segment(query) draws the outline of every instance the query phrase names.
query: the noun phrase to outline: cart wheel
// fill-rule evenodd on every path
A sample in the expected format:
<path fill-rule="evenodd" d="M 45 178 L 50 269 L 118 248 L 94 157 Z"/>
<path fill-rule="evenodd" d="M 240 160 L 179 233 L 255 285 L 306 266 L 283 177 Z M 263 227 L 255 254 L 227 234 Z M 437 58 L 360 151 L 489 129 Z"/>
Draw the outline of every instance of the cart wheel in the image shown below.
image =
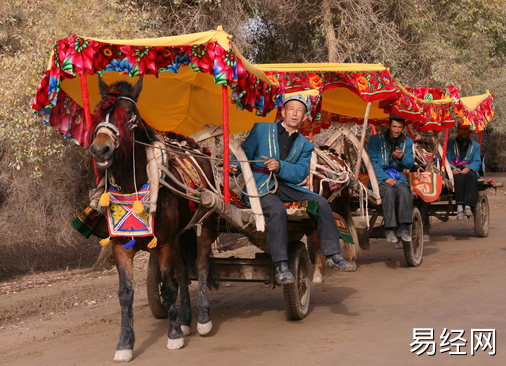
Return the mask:
<path fill-rule="evenodd" d="M 423 223 L 421 215 L 419 210 L 417 207 L 413 207 L 412 216 L 411 234 L 412 242 L 403 242 L 404 253 L 408 266 L 416 267 L 420 265 L 422 260 L 423 248 Z"/>
<path fill-rule="evenodd" d="M 164 319 L 168 317 L 168 310 L 161 296 L 161 287 L 162 279 L 157 256 L 153 254 L 150 254 L 148 265 L 147 280 L 146 286 L 147 290 L 147 295 L 149 306 L 153 316 L 158 319 Z"/>
<path fill-rule="evenodd" d="M 301 241 L 294 241 L 288 245 L 288 265 L 295 278 L 295 283 L 286 285 L 283 286 L 284 299 L 285 303 L 286 313 L 289 320 L 301 320 L 307 315 L 309 307 L 310 296 L 309 259 L 306 247 Z"/>
<path fill-rule="evenodd" d="M 474 219 L 475 231 L 478 237 L 487 237 L 489 232 L 490 213 L 489 206 L 488 198 L 484 190 L 479 192 L 478 200 L 477 204 L 473 211 Z"/>

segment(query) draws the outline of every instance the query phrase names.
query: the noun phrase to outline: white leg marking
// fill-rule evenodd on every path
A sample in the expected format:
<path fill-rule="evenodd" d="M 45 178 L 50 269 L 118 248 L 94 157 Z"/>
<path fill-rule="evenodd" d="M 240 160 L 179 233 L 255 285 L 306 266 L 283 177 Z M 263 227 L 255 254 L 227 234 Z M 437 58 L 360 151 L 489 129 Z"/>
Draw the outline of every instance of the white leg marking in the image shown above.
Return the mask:
<path fill-rule="evenodd" d="M 202 335 L 206 335 L 211 331 L 212 327 L 212 321 L 209 321 L 209 322 L 205 324 L 197 323 L 197 329 L 199 334 Z"/>
<path fill-rule="evenodd" d="M 314 275 L 312 281 L 314 283 L 321 283 L 323 282 L 323 278 L 320 276 L 318 276 Z"/>
<path fill-rule="evenodd" d="M 189 336 L 191 334 L 191 330 L 190 326 L 182 325 L 181 324 L 181 328 L 183 332 L 184 337 L 185 336 Z"/>
<path fill-rule="evenodd" d="M 118 350 L 115 352 L 114 361 L 117 362 L 128 362 L 132 360 L 133 356 L 133 350 Z"/>
<path fill-rule="evenodd" d="M 173 350 L 177 349 L 181 349 L 184 345 L 184 338 L 181 338 L 177 339 L 168 339 L 167 348 Z"/>

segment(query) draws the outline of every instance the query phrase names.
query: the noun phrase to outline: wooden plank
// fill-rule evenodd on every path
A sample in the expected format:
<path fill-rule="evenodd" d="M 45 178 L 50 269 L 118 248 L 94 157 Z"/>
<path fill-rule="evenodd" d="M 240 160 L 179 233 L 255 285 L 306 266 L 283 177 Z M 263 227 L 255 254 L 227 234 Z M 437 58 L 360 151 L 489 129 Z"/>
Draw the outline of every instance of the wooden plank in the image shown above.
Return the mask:
<path fill-rule="evenodd" d="M 249 195 L 250 205 L 255 218 L 255 222 L 256 230 L 261 232 L 265 232 L 265 219 L 263 215 L 263 211 L 261 205 L 256 184 L 250 165 L 247 161 L 248 159 L 242 148 L 238 142 L 232 138 L 230 141 L 230 149 L 231 151 L 239 161 L 244 161 L 240 163 L 245 183 L 246 191 Z"/>

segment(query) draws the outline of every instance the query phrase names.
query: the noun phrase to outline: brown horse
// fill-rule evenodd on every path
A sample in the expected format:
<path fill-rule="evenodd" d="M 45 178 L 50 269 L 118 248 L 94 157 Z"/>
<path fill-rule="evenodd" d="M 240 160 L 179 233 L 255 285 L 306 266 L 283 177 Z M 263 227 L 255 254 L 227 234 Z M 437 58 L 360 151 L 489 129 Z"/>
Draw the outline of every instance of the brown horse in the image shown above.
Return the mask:
<path fill-rule="evenodd" d="M 200 234 L 197 239 L 193 228 L 181 234 L 193 218 L 188 199 L 181 196 L 186 192 L 174 180 L 175 176 L 181 182 L 174 166 L 174 161 L 188 158 L 188 154 L 177 157 L 171 152 L 167 169 L 173 180 L 166 182 L 176 188 L 161 186 L 158 193 L 154 231 L 158 243 L 153 249 L 147 246 L 153 237 L 137 237 L 134 245 L 128 249 L 123 245 L 130 241 L 131 237 L 112 237 L 113 255 L 119 275 L 119 300 L 121 308 L 121 327 L 119 340 L 114 358 L 115 361 L 130 361 L 133 356 L 134 337 L 133 320 L 133 306 L 134 291 L 132 286 L 133 272 L 133 258 L 138 250 L 145 250 L 158 257 L 162 280 L 161 295 L 168 309 L 168 319 L 169 327 L 167 348 L 178 349 L 184 346 L 183 335 L 189 335 L 192 316 L 189 291 L 188 268 L 197 267 L 199 284 L 197 328 L 200 334 L 207 334 L 212 326 L 207 295 L 207 286 L 215 284 L 210 277 L 208 257 L 214 237 L 214 215 L 203 216 L 208 212 L 203 207 L 195 213 L 204 219 L 200 223 Z M 106 176 L 106 188 L 111 185 L 122 194 L 132 194 L 149 181 L 147 170 L 148 159 L 146 145 L 151 146 L 157 139 L 155 132 L 144 123 L 135 104 L 142 89 L 142 77 L 134 86 L 126 81 L 120 81 L 109 86 L 99 76 L 99 87 L 102 100 L 97 106 L 94 115 L 93 127 L 95 132 L 91 138 L 89 150 L 102 177 Z M 210 163 L 197 154 L 191 154 L 200 165 L 201 173 L 208 176 L 203 182 L 214 182 Z M 175 305 L 179 288 L 181 296 L 181 305 L 179 312 Z"/>
<path fill-rule="evenodd" d="M 345 242 L 344 243 L 347 261 L 354 264 L 354 259 L 358 249 L 358 238 L 354 229 L 349 201 L 350 201 L 350 189 L 347 182 L 342 186 L 335 188 L 341 191 L 330 204 L 333 212 L 338 213 L 341 217 L 345 219 L 350 227 L 350 230 L 356 245 Z M 311 236 L 311 244 L 314 255 L 314 267 L 313 282 L 319 283 L 323 281 L 323 276 L 322 272 L 325 267 L 325 257 L 320 254 L 320 243 L 318 234 L 315 229 Z M 314 174 L 312 184 L 313 192 L 317 193 L 328 199 L 333 192 L 328 181 L 322 181 L 321 175 L 325 175 L 325 171 L 317 167 L 316 171 L 318 175 Z M 349 170 L 344 160 L 335 154 L 331 153 L 326 153 L 327 158 L 333 161 L 339 167 L 341 172 L 346 172 Z M 328 164 L 319 156 L 317 161 L 320 166 Z"/>

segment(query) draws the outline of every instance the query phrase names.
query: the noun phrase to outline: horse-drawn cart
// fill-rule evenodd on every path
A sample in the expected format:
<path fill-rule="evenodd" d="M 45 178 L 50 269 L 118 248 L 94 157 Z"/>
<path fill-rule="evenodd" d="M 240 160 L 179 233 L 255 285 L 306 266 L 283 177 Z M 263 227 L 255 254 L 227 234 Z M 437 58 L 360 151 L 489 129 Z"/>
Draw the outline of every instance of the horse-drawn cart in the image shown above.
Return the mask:
<path fill-rule="evenodd" d="M 391 105 L 391 110 L 406 119 L 408 132 L 415 142 L 414 147 L 415 166 L 406 175 L 412 187 L 414 199 L 412 216 L 413 220 L 412 231 L 412 242 L 402 242 L 406 261 L 409 266 L 419 266 L 422 260 L 424 237 L 428 238 L 431 216 L 443 221 L 456 214 L 456 206 L 453 176 L 450 164 L 446 158 L 446 146 L 450 128 L 457 122 L 471 125 L 473 130 L 481 134 L 486 125 L 493 118 L 493 96 L 489 93 L 472 97 L 459 98 L 458 91 L 453 86 L 445 89 L 414 88 L 409 91 L 401 87 L 403 93 L 400 99 Z M 370 217 L 367 221 L 363 220 L 362 199 L 356 197 L 350 201 L 355 217 L 362 216 L 361 225 L 357 232 L 361 249 L 369 249 L 369 238 L 384 238 L 384 228 L 381 222 L 382 211 L 378 185 L 375 173 L 366 151 L 362 148 L 363 161 L 358 179 L 368 187 L 369 213 Z M 361 145 L 351 128 L 358 123 L 363 125 L 363 120 L 341 116 L 334 116 L 333 120 L 337 130 L 327 143 L 330 147 L 345 146 L 349 145 L 353 156 L 357 156 Z M 489 210 L 486 189 L 502 186 L 502 182 L 495 182 L 478 179 L 479 194 L 478 203 L 473 212 L 475 230 L 478 237 L 488 236 Z M 374 135 L 388 120 L 369 120 Z M 421 113 L 410 115 L 399 107 L 404 105 L 415 106 Z M 440 138 L 440 131 L 445 131 L 444 142 Z M 443 99 L 433 100 L 435 95 Z"/>
<path fill-rule="evenodd" d="M 356 139 L 348 125 L 340 125 L 326 145 L 343 150 L 344 161 L 332 150 L 315 149 L 310 177 L 305 182 L 309 188 L 327 198 L 348 232 L 344 239 L 350 249 L 372 235 L 372 231 L 357 232 L 351 215 L 349 198 L 350 188 L 358 198 L 357 205 L 362 215 L 371 214 L 369 227 L 373 228 L 381 203 L 378 186 L 364 147 L 368 119 L 384 120 L 392 110 L 421 118 L 424 114 L 417 98 L 413 106 L 402 102 L 403 90 L 383 65 L 301 64 L 251 66 L 231 43 L 231 38 L 219 27 L 217 31 L 174 37 L 128 41 L 107 41 L 73 36 L 56 42 L 49 67 L 39 87 L 33 108 L 52 126 L 68 138 L 89 149 L 95 161 L 98 188 L 92 192 L 92 207 L 106 212 L 109 232 L 120 279 L 120 303 L 122 310 L 122 329 L 115 360 L 129 361 L 132 357 L 133 341 L 132 313 L 133 291 L 131 282 L 133 257 L 138 250 L 150 251 L 147 287 L 150 307 L 155 318 L 169 317 L 168 349 L 181 348 L 190 329 L 191 317 L 187 270 L 196 264 L 195 278 L 199 283 L 197 328 L 200 334 L 208 334 L 212 327 L 207 296 L 207 285 L 212 283 L 208 262 L 211 245 L 218 233 L 239 232 L 262 251 L 254 259 L 234 258 L 211 258 L 218 281 L 257 281 L 275 283 L 273 266 L 266 241 L 265 219 L 249 162 L 239 143 L 228 135 L 250 130 L 255 122 L 274 122 L 275 116 L 270 111 L 279 107 L 283 96 L 293 92 L 310 95 L 313 102 L 310 121 L 299 129 L 310 138 L 332 124 L 332 114 L 364 121 L 361 139 Z M 289 266 L 296 282 L 283 287 L 287 318 L 296 320 L 306 317 L 309 307 L 311 279 L 308 246 L 302 241 L 315 231 L 315 224 L 307 207 L 303 204 L 288 207 L 289 233 Z M 413 210 L 412 243 L 404 247 L 408 264 L 415 266 L 420 264 L 423 247 L 423 208 L 416 204 Z M 228 169 L 231 153 L 240 162 L 250 206 L 245 207 L 230 189 Z M 213 138 L 223 142 L 223 157 L 211 156 L 195 144 Z M 488 200 L 482 198 L 476 217 L 481 219 L 483 233 L 488 229 Z M 370 176 L 371 189 L 359 179 L 362 165 Z M 178 289 L 182 299 L 180 312 L 174 307 Z M 435 215 L 445 208 L 433 204 L 431 213 Z M 316 268 L 322 265 L 317 249 L 314 258 Z M 195 245 L 194 258 L 185 252 Z M 368 210 L 367 202 L 371 202 L 375 209 Z M 192 135 L 190 140 L 179 134 Z"/>

